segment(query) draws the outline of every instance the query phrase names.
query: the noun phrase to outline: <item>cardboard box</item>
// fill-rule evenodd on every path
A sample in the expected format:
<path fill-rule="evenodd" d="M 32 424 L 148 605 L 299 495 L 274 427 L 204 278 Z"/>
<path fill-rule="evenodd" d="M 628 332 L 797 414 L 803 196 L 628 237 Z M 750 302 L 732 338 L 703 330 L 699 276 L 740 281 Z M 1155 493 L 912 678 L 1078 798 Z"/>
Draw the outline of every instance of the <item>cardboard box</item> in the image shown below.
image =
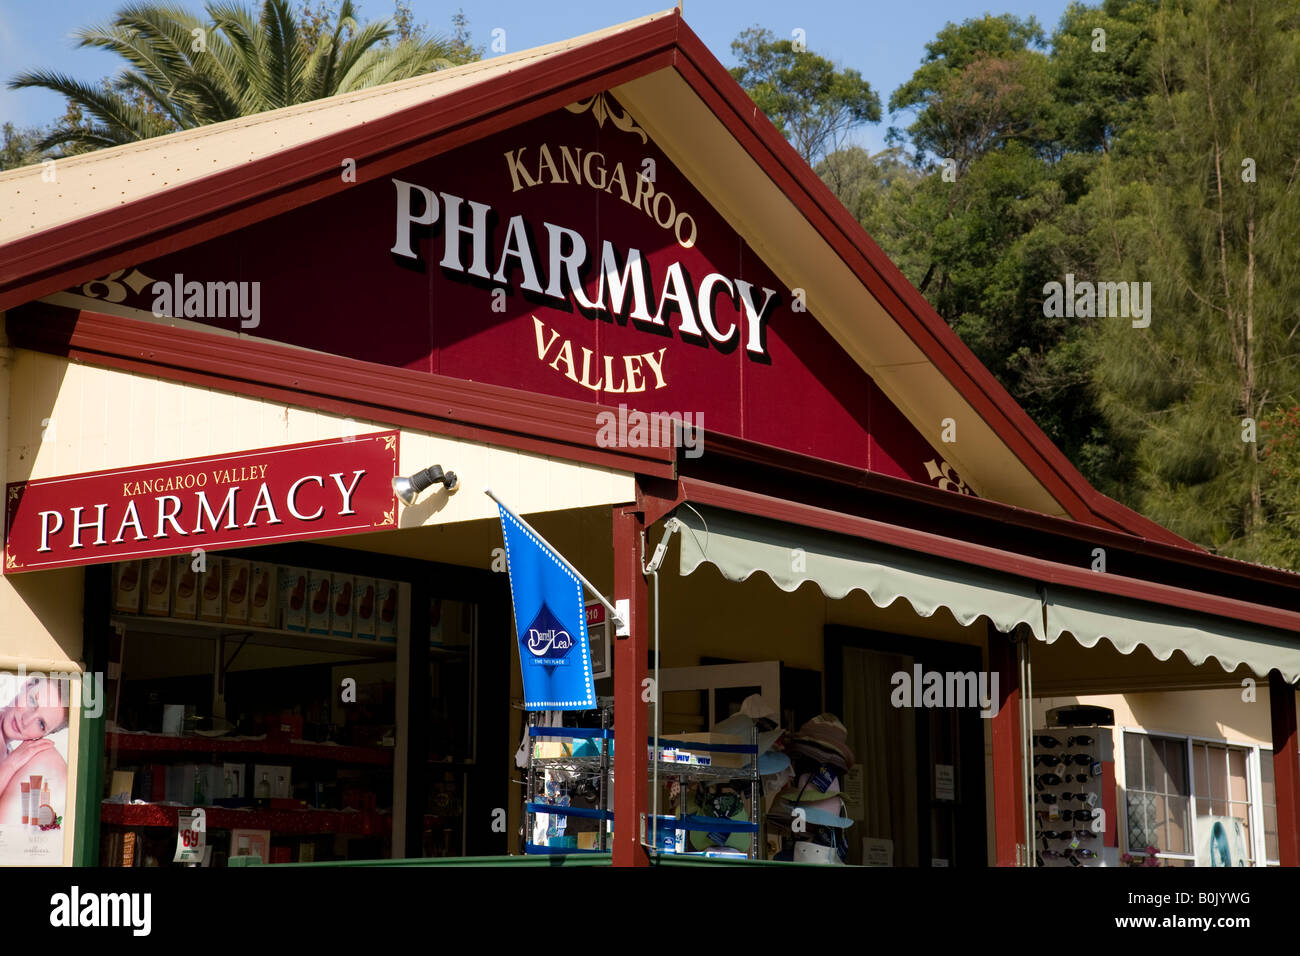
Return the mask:
<path fill-rule="evenodd" d="M 254 796 L 259 798 L 280 799 L 292 798 L 291 767 L 283 765 L 254 765 L 252 778 L 255 787 Z M 262 789 L 262 782 L 265 777 L 269 793 L 264 793 Z"/>
<path fill-rule="evenodd" d="M 309 633 L 329 635 L 331 631 L 331 604 L 333 575 L 329 572 L 311 570 L 308 574 L 307 629 Z"/>
<path fill-rule="evenodd" d="M 376 582 L 372 577 L 355 577 L 354 582 L 354 602 L 355 606 L 354 625 L 354 636 L 359 639 L 376 640 L 376 625 L 378 605 Z"/>
<path fill-rule="evenodd" d="M 248 624 L 256 626 L 274 628 L 279 626 L 277 613 L 278 591 L 275 565 L 255 562 L 251 564 L 251 574 L 249 598 Z"/>
<path fill-rule="evenodd" d="M 210 557 L 200 579 L 200 601 L 198 617 L 201 620 L 219 622 L 223 621 L 223 594 L 224 590 L 223 559 L 216 557 Z"/>
<path fill-rule="evenodd" d="M 241 559 L 222 558 L 224 581 L 224 611 L 223 620 L 228 623 L 248 624 L 250 581 L 250 561 Z"/>
<path fill-rule="evenodd" d="M 144 565 L 144 613 L 149 615 L 166 616 L 170 609 L 171 587 L 171 571 L 173 563 L 170 557 L 146 559 Z"/>
<path fill-rule="evenodd" d="M 534 757 L 540 759 L 548 759 L 572 756 L 572 743 L 568 741 L 544 740 L 534 740 Z"/>
<path fill-rule="evenodd" d="M 353 638 L 355 630 L 354 610 L 356 601 L 355 581 L 352 575 L 334 574 L 331 595 L 331 633 L 336 636 Z"/>
<path fill-rule="evenodd" d="M 142 588 L 141 583 L 142 570 L 140 560 L 115 563 L 113 567 L 114 600 L 113 605 L 115 611 L 136 614 L 140 613 Z"/>
<path fill-rule="evenodd" d="M 741 768 L 748 762 L 748 755 L 741 753 L 732 753 L 693 749 L 677 745 L 677 762 L 682 762 L 682 754 L 688 755 L 687 762 L 703 763 L 707 762 L 716 767 Z M 687 743 L 737 745 L 745 743 L 738 735 L 711 733 L 677 733 L 668 735 L 670 739 Z"/>
<path fill-rule="evenodd" d="M 171 616 L 178 619 L 193 620 L 197 617 L 199 598 L 200 576 L 193 568 L 193 559 L 188 555 L 174 556 L 172 569 L 173 589 Z"/>
<path fill-rule="evenodd" d="M 309 582 L 307 570 L 301 568 L 281 566 L 278 571 L 279 615 L 281 628 L 294 631 L 307 631 L 307 603 Z"/>
<path fill-rule="evenodd" d="M 388 642 L 397 642 L 399 590 L 398 585 L 396 581 L 376 580 L 377 601 L 376 624 L 376 635 L 378 640 Z"/>

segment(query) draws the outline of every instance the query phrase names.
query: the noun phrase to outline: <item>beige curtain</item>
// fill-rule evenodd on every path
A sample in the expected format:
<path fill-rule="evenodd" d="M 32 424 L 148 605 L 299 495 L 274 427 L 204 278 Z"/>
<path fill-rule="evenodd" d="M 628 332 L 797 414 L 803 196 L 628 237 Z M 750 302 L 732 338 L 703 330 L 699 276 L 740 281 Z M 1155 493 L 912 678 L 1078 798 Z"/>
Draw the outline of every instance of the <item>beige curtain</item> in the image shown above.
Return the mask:
<path fill-rule="evenodd" d="M 850 744 L 863 773 L 863 804 L 856 823 L 848 831 L 851 863 L 861 863 L 863 837 L 892 839 L 894 866 L 918 866 L 915 711 L 910 708 L 895 708 L 890 704 L 891 676 L 899 670 L 911 674 L 914 658 L 845 646 L 843 650 L 843 720 L 848 731 Z"/>

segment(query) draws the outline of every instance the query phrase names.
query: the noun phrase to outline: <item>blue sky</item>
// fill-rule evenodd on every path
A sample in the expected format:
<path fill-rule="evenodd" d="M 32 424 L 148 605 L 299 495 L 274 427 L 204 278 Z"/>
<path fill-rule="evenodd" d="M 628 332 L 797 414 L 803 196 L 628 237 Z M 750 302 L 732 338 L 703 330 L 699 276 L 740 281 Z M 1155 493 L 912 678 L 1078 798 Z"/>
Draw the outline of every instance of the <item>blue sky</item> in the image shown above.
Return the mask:
<path fill-rule="evenodd" d="M 805 0 L 801 4 L 782 0 L 685 0 L 684 14 L 689 25 L 724 64 L 733 65 L 729 44 L 743 28 L 757 23 L 786 38 L 797 28 L 805 30 L 809 49 L 862 72 L 883 101 L 918 67 L 926 44 L 945 23 L 993 12 L 1036 16 L 1050 34 L 1068 5 L 1068 0 L 907 0 L 901 3 L 878 0 Z M 503 28 L 508 52 L 579 35 L 671 6 L 670 0 L 609 0 L 571 5 L 520 0 L 411 0 L 415 16 L 437 30 L 448 30 L 455 9 L 464 8 L 475 43 L 487 45 L 494 28 Z M 122 0 L 0 0 L 0 77 L 5 80 L 22 70 L 40 67 L 58 70 L 89 81 L 116 71 L 120 61 L 104 52 L 77 49 L 70 35 L 77 27 L 108 20 Z M 61 98 L 45 91 L 0 89 L 0 121 L 25 126 L 49 123 L 64 111 Z M 857 140 L 873 150 L 881 148 L 890 119 L 887 112 L 881 123 L 864 129 Z M 364 19 L 390 16 L 392 0 L 358 0 Z M 178 0 L 197 11 L 202 0 Z M 894 124 L 906 126 L 907 117 L 896 117 Z"/>

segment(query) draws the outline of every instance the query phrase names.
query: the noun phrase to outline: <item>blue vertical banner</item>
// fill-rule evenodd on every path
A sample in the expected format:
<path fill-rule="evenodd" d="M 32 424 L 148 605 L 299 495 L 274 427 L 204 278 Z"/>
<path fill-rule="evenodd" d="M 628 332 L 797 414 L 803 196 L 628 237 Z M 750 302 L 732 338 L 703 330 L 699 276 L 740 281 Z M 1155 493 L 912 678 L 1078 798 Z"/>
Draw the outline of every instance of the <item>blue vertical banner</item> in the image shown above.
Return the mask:
<path fill-rule="evenodd" d="M 587 631 L 582 582 L 546 543 L 498 502 L 503 532 L 522 672 L 525 710 L 587 710 L 597 707 Z"/>

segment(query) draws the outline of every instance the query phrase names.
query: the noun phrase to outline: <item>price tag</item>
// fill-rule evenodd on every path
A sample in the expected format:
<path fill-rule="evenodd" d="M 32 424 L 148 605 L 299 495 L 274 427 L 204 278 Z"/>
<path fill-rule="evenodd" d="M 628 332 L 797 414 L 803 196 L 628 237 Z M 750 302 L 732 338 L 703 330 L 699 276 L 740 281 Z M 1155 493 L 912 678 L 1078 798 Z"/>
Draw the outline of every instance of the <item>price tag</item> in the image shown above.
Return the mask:
<path fill-rule="evenodd" d="M 192 864 L 202 863 L 206 841 L 206 816 L 203 808 L 195 808 L 187 814 L 184 810 L 179 813 L 176 850 L 172 862 Z"/>

